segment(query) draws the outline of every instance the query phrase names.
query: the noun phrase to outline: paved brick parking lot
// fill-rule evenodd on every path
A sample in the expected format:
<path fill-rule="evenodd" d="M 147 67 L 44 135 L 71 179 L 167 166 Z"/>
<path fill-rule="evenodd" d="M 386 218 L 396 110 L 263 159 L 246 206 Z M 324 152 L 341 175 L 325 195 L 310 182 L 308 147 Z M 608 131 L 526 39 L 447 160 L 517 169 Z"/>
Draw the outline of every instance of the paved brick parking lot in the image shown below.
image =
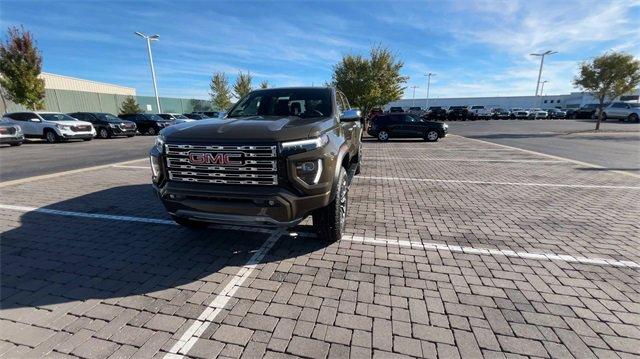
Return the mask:
<path fill-rule="evenodd" d="M 151 191 L 146 161 L 0 187 L 1 265 L 0 357 L 76 356 L 88 358 L 197 357 L 415 357 L 632 357 L 640 355 L 640 268 L 639 229 L 640 177 L 613 172 L 585 171 L 584 165 L 452 135 L 436 144 L 417 141 L 365 142 L 366 165 L 351 187 L 347 237 L 329 246 L 311 237 L 307 222 L 293 233 L 225 227 L 192 232 L 172 224 Z"/>

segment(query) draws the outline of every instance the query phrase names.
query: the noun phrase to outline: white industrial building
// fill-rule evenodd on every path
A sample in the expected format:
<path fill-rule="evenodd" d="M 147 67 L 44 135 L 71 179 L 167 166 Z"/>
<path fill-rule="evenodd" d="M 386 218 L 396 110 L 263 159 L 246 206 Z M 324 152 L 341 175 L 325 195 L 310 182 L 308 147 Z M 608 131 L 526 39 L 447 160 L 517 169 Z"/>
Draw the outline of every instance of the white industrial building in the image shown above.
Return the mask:
<path fill-rule="evenodd" d="M 446 108 L 453 106 L 467 106 L 482 105 L 492 108 L 503 108 L 507 109 L 514 108 L 576 108 L 591 103 L 597 103 L 597 101 L 590 93 L 582 92 L 573 92 L 569 94 L 533 96 L 511 96 L 489 97 L 434 98 L 427 99 L 423 98 L 419 99 L 403 99 L 391 102 L 384 106 L 385 111 L 392 107 L 402 107 L 406 109 L 410 107 L 420 107 L 424 109 L 429 106 L 438 106 Z M 634 94 L 620 97 L 623 101 L 639 101 L 638 91 Z"/>

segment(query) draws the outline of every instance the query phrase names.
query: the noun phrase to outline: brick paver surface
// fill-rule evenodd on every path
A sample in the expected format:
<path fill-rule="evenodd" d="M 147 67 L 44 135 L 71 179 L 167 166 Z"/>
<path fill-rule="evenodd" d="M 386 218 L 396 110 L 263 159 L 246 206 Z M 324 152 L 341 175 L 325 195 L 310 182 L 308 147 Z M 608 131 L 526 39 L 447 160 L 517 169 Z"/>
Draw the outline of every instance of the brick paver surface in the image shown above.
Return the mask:
<path fill-rule="evenodd" d="M 263 245 L 271 233 L 213 228 L 195 232 L 166 223 L 145 223 L 114 219 L 63 216 L 58 213 L 27 212 L 0 208 L 1 247 L 0 252 L 0 357 L 76 356 L 86 358 L 163 357 L 193 326 L 208 306 L 224 300 L 224 307 L 190 345 L 187 355 L 193 358 L 325 357 L 388 357 L 467 358 L 522 355 L 540 357 L 631 357 L 640 355 L 640 269 L 607 263 L 570 260 L 579 257 L 640 263 L 640 179 L 616 173 L 591 170 L 583 166 L 451 135 L 437 143 L 417 141 L 365 142 L 366 162 L 361 175 L 352 182 L 347 232 L 343 241 L 329 245 L 307 235 L 309 220 L 296 229 L 298 236 L 282 235 L 232 295 L 223 298 L 219 294 L 244 273 L 246 263 Z M 137 168 L 109 168 L 1 188 L 0 204 L 99 214 L 169 219 L 149 186 L 149 170 Z M 550 259 L 457 250 L 455 246 L 572 256 Z"/>

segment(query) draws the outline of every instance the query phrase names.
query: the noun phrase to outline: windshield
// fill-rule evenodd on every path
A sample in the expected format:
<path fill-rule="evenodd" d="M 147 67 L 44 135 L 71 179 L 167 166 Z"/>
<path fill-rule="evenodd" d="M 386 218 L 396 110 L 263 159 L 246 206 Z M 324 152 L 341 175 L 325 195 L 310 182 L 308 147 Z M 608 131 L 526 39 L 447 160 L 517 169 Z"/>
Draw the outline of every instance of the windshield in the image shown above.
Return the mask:
<path fill-rule="evenodd" d="M 177 114 L 179 115 L 175 115 L 173 116 L 177 119 L 187 119 L 189 118 L 183 115 Z"/>
<path fill-rule="evenodd" d="M 111 114 L 105 113 L 100 113 L 96 116 L 101 120 L 103 120 L 109 122 L 120 122 L 123 120 Z"/>
<path fill-rule="evenodd" d="M 330 116 L 332 113 L 331 90 L 324 88 L 310 89 L 284 89 L 262 90 L 254 91 L 240 100 L 232 109 L 229 113 L 227 117 L 259 116 L 287 116 L 310 117 L 317 117 Z"/>
<path fill-rule="evenodd" d="M 165 121 L 165 119 L 155 114 L 148 114 L 144 116 L 148 117 L 146 118 L 153 121 Z"/>
<path fill-rule="evenodd" d="M 46 113 L 45 114 L 41 113 L 39 115 L 46 121 L 50 121 L 54 122 L 61 121 L 78 121 L 78 120 L 70 116 L 64 114 Z"/>

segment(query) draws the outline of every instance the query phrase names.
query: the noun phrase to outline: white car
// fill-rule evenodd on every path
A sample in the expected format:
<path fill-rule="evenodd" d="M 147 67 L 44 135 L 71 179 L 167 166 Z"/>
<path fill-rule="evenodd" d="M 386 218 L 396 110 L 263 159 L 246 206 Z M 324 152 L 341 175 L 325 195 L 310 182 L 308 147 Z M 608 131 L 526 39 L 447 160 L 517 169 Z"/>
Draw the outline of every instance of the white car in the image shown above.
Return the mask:
<path fill-rule="evenodd" d="M 531 109 L 529 113 L 529 118 L 534 119 L 546 119 L 548 116 L 548 112 L 544 110 L 537 108 L 533 108 L 535 109 Z"/>
<path fill-rule="evenodd" d="M 527 118 L 529 117 L 530 111 L 520 108 L 512 108 L 511 110 L 511 114 L 512 118 L 522 119 Z"/>
<path fill-rule="evenodd" d="M 59 142 L 64 140 L 73 139 L 81 139 L 85 141 L 90 141 L 97 134 L 91 122 L 80 121 L 65 114 L 52 112 L 32 112 L 25 111 L 4 114 L 3 118 L 9 122 L 20 126 L 26 138 L 42 138 L 51 143 Z"/>
<path fill-rule="evenodd" d="M 493 113 L 493 109 L 489 107 L 486 107 L 482 105 L 475 105 L 470 108 L 469 113 L 469 114 L 473 114 L 475 117 L 485 119 L 490 119 Z"/>
<path fill-rule="evenodd" d="M 640 122 L 640 103 L 636 102 L 613 102 L 603 110 L 603 120 L 610 118 L 614 119 L 618 119 L 620 121 L 636 122 Z"/>

